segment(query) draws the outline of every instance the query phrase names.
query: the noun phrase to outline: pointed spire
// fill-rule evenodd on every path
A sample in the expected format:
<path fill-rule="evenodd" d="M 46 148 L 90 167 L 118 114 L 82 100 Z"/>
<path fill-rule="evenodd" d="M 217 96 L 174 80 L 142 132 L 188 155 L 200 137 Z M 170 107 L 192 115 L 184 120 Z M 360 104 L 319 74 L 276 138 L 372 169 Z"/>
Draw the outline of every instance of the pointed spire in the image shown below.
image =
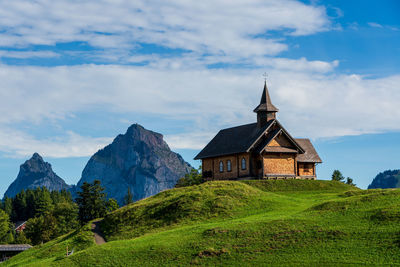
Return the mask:
<path fill-rule="evenodd" d="M 267 85 L 265 80 L 264 87 L 264 88 L 260 103 L 253 112 L 257 112 L 256 113 L 260 111 L 273 112 L 278 112 L 279 110 L 279 109 L 275 107 L 272 103 L 268 90 Z"/>
<path fill-rule="evenodd" d="M 269 121 L 276 119 L 276 114 L 279 110 L 272 104 L 270 96 L 268 90 L 267 85 L 265 80 L 264 87 L 264 88 L 260 103 L 254 110 L 257 114 L 257 123 L 258 127 L 262 128 L 262 127 L 266 126 Z"/>

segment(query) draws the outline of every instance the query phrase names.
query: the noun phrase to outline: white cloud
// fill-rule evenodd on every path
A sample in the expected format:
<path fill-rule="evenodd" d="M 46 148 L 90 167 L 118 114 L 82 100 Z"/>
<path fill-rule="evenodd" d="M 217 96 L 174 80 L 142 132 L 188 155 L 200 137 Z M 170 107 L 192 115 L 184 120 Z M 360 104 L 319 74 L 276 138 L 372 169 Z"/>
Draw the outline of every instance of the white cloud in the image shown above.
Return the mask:
<path fill-rule="evenodd" d="M 30 58 L 52 58 L 59 57 L 60 55 L 54 52 L 50 51 L 14 51 L 4 50 L 0 50 L 0 57 L 7 58 L 25 59 Z"/>
<path fill-rule="evenodd" d="M 331 62 L 319 61 L 317 60 L 313 61 L 309 61 L 305 58 L 293 59 L 274 57 L 239 58 L 220 56 L 204 56 L 194 53 L 188 53 L 178 57 L 163 58 L 157 55 L 141 55 L 125 58 L 125 62 L 142 63 L 146 63 L 146 65 L 155 69 L 196 69 L 215 64 L 221 63 L 234 64 L 238 65 L 238 63 L 246 66 L 250 66 L 254 67 L 295 71 L 319 72 L 324 73 L 333 71 L 337 67 L 339 66 L 339 61 L 335 60 Z"/>
<path fill-rule="evenodd" d="M 293 59 L 281 58 L 262 58 L 254 61 L 259 66 L 269 67 L 270 68 L 288 71 L 305 72 L 319 72 L 324 73 L 333 71 L 339 64 L 339 60 L 335 60 L 331 62 L 317 61 L 309 61 L 305 58 L 301 58 L 297 60 Z"/>
<path fill-rule="evenodd" d="M 165 139 L 169 146 L 173 149 L 196 149 L 201 150 L 207 142 L 211 140 L 215 135 L 217 133 L 209 132 L 199 132 L 201 133 L 195 132 L 192 132 L 188 133 L 184 133 L 173 135 L 169 135 L 165 136 Z"/>
<path fill-rule="evenodd" d="M 382 28 L 388 29 L 394 31 L 399 31 L 400 29 L 400 28 L 394 26 L 388 25 L 384 25 L 373 22 L 368 22 L 370 23 L 367 23 L 370 27 L 384 29 Z"/>
<path fill-rule="evenodd" d="M 20 131 L 12 129 L 8 129 L 3 127 L 0 131 L 0 151 L 4 152 L 7 155 L 13 157 L 26 157 L 31 155 L 35 152 L 37 152 L 43 156 L 57 158 L 91 156 L 98 150 L 111 142 L 112 138 L 96 138 L 81 136 L 73 132 L 67 132 L 67 136 L 48 139 L 38 139 L 30 135 Z"/>
<path fill-rule="evenodd" d="M 184 132 L 177 132 L 166 137 L 172 148 L 200 148 L 221 128 L 254 122 L 256 118 L 252 110 L 258 103 L 262 88 L 262 80 L 260 75 L 264 69 L 196 69 L 138 67 L 103 65 L 68 66 L 47 68 L 43 67 L 16 67 L 0 65 L 0 79 L 2 83 L 0 90 L 0 128 L 12 129 L 12 125 L 19 122 L 32 123 L 39 123 L 44 119 L 51 119 L 62 123 L 63 118 L 82 112 L 87 112 L 100 107 L 103 112 L 113 112 L 120 114 L 135 112 L 170 118 L 180 121 L 192 121 L 193 125 Z M 336 75 L 330 72 L 314 71 L 307 64 L 314 65 L 304 59 L 290 61 L 288 65 L 300 65 L 289 69 L 273 68 L 266 69 L 269 74 L 269 88 L 274 103 L 280 110 L 278 118 L 294 136 L 319 138 L 400 130 L 400 111 L 398 107 L 400 76 L 396 75 L 388 77 L 373 79 L 357 75 Z M 18 137 L 24 133 L 20 133 L 14 138 L 8 138 L 14 134 L 3 135 L 1 150 L 11 152 L 14 148 L 16 154 L 31 153 L 42 148 L 46 156 L 57 156 L 88 155 L 110 139 L 95 139 L 70 135 L 62 139 L 39 141 L 29 136 Z M 337 63 L 316 63 L 322 70 L 333 68 Z"/>
<path fill-rule="evenodd" d="M 370 22 L 367 24 L 371 27 L 378 28 L 382 28 L 384 27 L 380 24 L 374 22 Z"/>
<path fill-rule="evenodd" d="M 34 1 L 24 0 L 5 0 L 0 2 L 0 46 L 21 47 L 33 45 L 51 45 L 68 42 L 86 42 L 93 46 L 106 49 L 127 50 L 132 49 L 139 43 L 155 44 L 170 48 L 177 48 L 202 54 L 239 57 L 249 57 L 276 54 L 287 49 L 282 39 L 271 38 L 270 31 L 278 31 L 287 35 L 299 36 L 312 34 L 329 29 L 330 23 L 324 7 L 313 5 L 307 5 L 299 1 L 291 0 L 239 0 L 233 1 L 221 0 L 187 1 L 174 0 L 170 1 L 124 0 L 113 1 L 101 0 L 72 1 L 68 0 L 53 1 L 49 0 Z"/>

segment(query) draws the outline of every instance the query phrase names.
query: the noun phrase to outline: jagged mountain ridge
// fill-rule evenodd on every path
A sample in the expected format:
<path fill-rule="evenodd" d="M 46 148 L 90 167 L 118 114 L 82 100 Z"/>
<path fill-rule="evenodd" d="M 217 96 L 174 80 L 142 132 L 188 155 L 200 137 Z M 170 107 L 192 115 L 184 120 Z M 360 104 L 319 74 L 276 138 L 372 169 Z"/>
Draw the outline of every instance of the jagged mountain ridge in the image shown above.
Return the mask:
<path fill-rule="evenodd" d="M 20 166 L 20 170 L 18 175 L 14 182 L 9 186 L 4 195 L 8 197 L 13 197 L 23 189 L 33 189 L 39 187 L 47 187 L 51 191 L 55 190 L 59 191 L 63 189 L 69 189 L 72 187 L 70 185 L 66 184 L 64 180 L 57 175 L 52 169 L 51 164 L 45 162 L 41 156 L 37 153 L 34 153 L 32 157 Z"/>
<path fill-rule="evenodd" d="M 77 189 L 85 182 L 91 182 L 96 179 L 101 181 L 102 186 L 105 187 L 108 198 L 114 198 L 122 205 L 123 199 L 129 187 L 133 193 L 134 200 L 141 199 L 159 193 L 160 191 L 174 187 L 178 179 L 189 173 L 192 168 L 180 155 L 172 151 L 163 139 L 163 135 L 146 129 L 138 124 L 131 125 L 125 134 L 118 135 L 111 144 L 100 150 L 92 156 L 82 172 L 82 176 L 77 185 Z"/>
<path fill-rule="evenodd" d="M 192 168 L 179 154 L 172 152 L 161 134 L 147 130 L 138 124 L 135 124 L 128 128 L 125 134 L 118 135 L 111 144 L 100 150 L 91 157 L 83 171 L 82 176 L 77 185 L 67 185 L 64 180 L 54 173 L 50 164 L 44 161 L 40 155 L 36 153 L 20 167 L 20 171 L 17 177 L 7 190 L 4 196 L 13 197 L 23 189 L 42 187 L 44 186 L 51 190 L 69 189 L 74 196 L 84 182 L 91 182 L 96 179 L 100 180 L 107 193 L 107 198 L 116 198 L 121 205 L 123 203 L 123 199 L 129 187 L 133 193 L 135 201 L 155 194 L 163 190 L 174 187 L 178 179 L 189 173 Z"/>
<path fill-rule="evenodd" d="M 400 188 L 400 170 L 388 170 L 378 174 L 373 180 L 371 184 L 368 187 L 368 189 L 383 188 L 381 189 L 390 188 Z"/>

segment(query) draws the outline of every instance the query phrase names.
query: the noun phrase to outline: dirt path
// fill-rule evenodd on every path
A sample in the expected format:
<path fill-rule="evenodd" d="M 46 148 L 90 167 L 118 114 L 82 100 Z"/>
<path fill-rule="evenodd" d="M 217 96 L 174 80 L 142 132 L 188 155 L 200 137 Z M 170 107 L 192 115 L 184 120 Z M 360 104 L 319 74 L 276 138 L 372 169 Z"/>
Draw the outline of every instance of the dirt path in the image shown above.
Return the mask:
<path fill-rule="evenodd" d="M 106 243 L 106 242 L 100 230 L 100 226 L 99 225 L 100 221 L 95 221 L 97 222 L 93 222 L 91 226 L 93 234 L 94 234 L 95 241 L 97 245 L 100 245 Z"/>

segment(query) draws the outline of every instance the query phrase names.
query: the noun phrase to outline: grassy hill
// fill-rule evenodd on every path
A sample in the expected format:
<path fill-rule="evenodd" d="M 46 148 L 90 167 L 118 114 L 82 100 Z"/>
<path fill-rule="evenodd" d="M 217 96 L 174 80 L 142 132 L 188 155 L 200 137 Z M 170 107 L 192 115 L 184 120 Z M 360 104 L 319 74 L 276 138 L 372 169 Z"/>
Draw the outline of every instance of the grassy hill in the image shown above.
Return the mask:
<path fill-rule="evenodd" d="M 89 227 L 85 227 L 80 230 L 20 254 L 6 262 L 6 266 L 153 266 L 161 265 L 165 266 L 190 265 L 208 266 L 223 265 L 235 266 L 252 265 L 335 265 L 340 266 L 345 264 L 362 265 L 400 265 L 400 190 L 361 190 L 338 182 L 289 180 L 291 181 L 253 181 L 233 182 L 227 181 L 211 182 L 196 186 L 169 190 L 122 208 L 105 217 L 101 225 L 108 243 L 100 246 L 94 244 Z M 73 256 L 65 257 L 66 245 L 75 250 Z"/>

